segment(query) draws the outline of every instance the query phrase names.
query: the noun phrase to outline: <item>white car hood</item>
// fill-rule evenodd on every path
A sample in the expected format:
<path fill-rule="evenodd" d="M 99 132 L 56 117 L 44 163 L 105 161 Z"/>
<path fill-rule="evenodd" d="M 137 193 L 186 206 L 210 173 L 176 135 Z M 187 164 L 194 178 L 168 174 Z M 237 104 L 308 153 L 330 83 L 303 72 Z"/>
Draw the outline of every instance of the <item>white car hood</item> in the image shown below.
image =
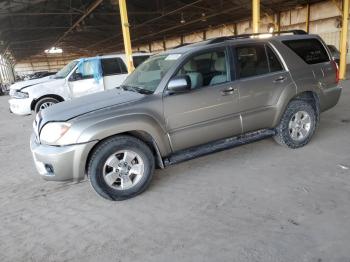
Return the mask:
<path fill-rule="evenodd" d="M 51 77 L 53 76 L 48 76 L 46 77 L 36 79 L 28 80 L 15 83 L 14 84 L 10 86 L 10 90 L 19 90 L 25 87 L 26 87 L 37 84 L 54 80 L 56 80 Z"/>

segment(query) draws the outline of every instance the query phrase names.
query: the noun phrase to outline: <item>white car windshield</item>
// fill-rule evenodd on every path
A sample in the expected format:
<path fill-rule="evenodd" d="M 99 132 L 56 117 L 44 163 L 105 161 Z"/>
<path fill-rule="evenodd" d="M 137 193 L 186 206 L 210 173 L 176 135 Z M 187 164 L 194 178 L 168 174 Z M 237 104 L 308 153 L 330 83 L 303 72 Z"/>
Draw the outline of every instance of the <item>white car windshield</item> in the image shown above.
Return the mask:
<path fill-rule="evenodd" d="M 168 54 L 166 55 L 157 55 L 151 57 L 134 70 L 124 82 L 121 87 L 125 89 L 142 93 L 149 94 L 154 92 L 165 74 L 167 73 L 172 66 L 181 55 L 179 54 Z"/>
<path fill-rule="evenodd" d="M 57 79 L 61 79 L 66 78 L 73 69 L 78 63 L 78 61 L 72 61 L 69 63 L 55 74 L 54 78 Z"/>

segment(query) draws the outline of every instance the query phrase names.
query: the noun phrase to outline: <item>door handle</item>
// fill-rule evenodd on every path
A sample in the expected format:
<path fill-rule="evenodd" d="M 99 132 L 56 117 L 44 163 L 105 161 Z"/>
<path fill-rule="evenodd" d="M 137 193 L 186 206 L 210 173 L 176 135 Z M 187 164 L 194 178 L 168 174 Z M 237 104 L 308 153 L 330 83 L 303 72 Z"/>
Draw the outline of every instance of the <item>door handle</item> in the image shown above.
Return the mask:
<path fill-rule="evenodd" d="M 229 87 L 228 88 L 222 91 L 221 90 L 221 94 L 224 96 L 227 95 L 231 95 L 235 93 L 237 90 L 237 88 Z"/>
<path fill-rule="evenodd" d="M 281 83 L 285 81 L 286 77 L 282 76 L 280 76 L 274 80 L 273 79 L 273 83 Z"/>

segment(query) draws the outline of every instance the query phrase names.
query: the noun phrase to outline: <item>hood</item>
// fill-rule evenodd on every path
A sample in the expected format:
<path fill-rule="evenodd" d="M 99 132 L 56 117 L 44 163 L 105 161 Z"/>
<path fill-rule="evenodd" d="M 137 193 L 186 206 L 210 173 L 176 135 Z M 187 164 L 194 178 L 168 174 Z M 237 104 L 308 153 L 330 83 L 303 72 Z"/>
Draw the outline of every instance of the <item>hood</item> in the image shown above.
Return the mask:
<path fill-rule="evenodd" d="M 14 84 L 10 86 L 10 90 L 20 90 L 26 87 L 40 83 L 41 83 L 54 80 L 56 79 L 52 78 L 54 76 L 49 76 L 45 77 L 36 79 L 28 80 L 15 83 Z"/>
<path fill-rule="evenodd" d="M 60 103 L 57 104 L 41 111 L 41 123 L 42 125 L 50 121 L 67 121 L 71 119 L 94 111 L 105 108 L 126 103 L 138 100 L 144 97 L 145 95 L 139 93 L 117 89 L 114 89 L 101 92 L 94 94 L 87 95 L 82 97 Z"/>

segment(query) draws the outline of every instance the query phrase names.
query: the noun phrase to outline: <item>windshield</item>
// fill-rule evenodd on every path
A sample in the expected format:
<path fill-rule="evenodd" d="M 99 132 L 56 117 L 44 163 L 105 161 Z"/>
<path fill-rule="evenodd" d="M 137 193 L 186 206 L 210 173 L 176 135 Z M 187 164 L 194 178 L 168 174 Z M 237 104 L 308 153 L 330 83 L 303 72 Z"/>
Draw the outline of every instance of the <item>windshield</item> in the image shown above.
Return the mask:
<path fill-rule="evenodd" d="M 61 79 L 66 78 L 76 65 L 77 65 L 78 61 L 72 61 L 69 63 L 55 74 L 54 78 L 57 79 Z"/>
<path fill-rule="evenodd" d="M 156 89 L 163 77 L 169 70 L 176 61 L 181 55 L 179 54 L 172 54 L 168 55 L 159 55 L 153 56 L 144 62 L 132 72 L 128 78 L 126 79 L 121 87 L 129 90 L 136 91 L 142 93 L 153 93 Z"/>

